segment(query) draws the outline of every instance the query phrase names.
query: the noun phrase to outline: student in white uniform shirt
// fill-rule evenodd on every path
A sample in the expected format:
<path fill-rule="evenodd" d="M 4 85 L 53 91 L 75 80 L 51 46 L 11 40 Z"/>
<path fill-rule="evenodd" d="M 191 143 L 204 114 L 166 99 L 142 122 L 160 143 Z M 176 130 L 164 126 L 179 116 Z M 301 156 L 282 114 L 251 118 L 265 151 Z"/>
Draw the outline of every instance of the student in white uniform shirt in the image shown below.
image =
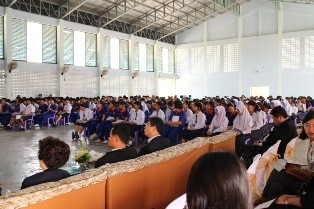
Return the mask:
<path fill-rule="evenodd" d="M 87 127 L 87 124 L 89 120 L 93 118 L 93 114 L 91 110 L 88 108 L 86 108 L 86 104 L 85 103 L 81 103 L 79 107 L 80 111 L 79 112 L 79 118 L 76 122 L 75 127 L 75 132 L 72 132 L 72 139 L 74 139 L 78 140 L 78 139 L 82 140 L 82 133 L 85 127 Z"/>
<path fill-rule="evenodd" d="M 189 100 L 188 102 L 187 100 L 183 102 L 183 111 L 185 112 L 186 116 L 186 123 L 188 124 L 191 117 L 192 117 L 193 113 L 191 109 L 189 109 Z"/>
<path fill-rule="evenodd" d="M 153 107 L 155 110 L 151 115 L 150 117 L 157 117 L 161 118 L 164 123 L 165 123 L 165 113 L 160 109 L 162 105 L 162 103 L 158 101 L 159 102 L 154 103 L 153 106 Z"/>
<path fill-rule="evenodd" d="M 131 112 L 129 120 L 128 126 L 130 130 L 131 136 L 133 137 L 135 136 L 135 132 L 141 130 L 143 127 L 145 120 L 145 116 L 144 112 L 140 109 L 141 105 L 142 104 L 138 101 L 135 101 L 133 105 L 134 111 Z"/>
<path fill-rule="evenodd" d="M 167 102 L 167 108 L 165 112 L 165 122 L 168 122 L 169 120 L 169 118 L 171 114 L 174 109 L 174 105 L 173 100 L 172 102 L 171 100 Z"/>
<path fill-rule="evenodd" d="M 194 138 L 202 136 L 203 132 L 203 128 L 204 128 L 206 124 L 205 125 L 206 117 L 205 115 L 202 111 L 201 113 L 202 108 L 202 104 L 200 102 L 196 102 L 193 107 L 193 109 L 195 113 L 191 116 L 189 121 L 188 124 L 188 128 L 182 131 L 179 136 L 182 142 L 186 142 L 186 141 L 194 139 Z"/>
<path fill-rule="evenodd" d="M 25 121 L 32 118 L 35 113 L 35 107 L 30 103 L 32 102 L 31 99 L 27 99 L 23 102 L 25 103 L 24 107 L 25 106 L 20 113 L 21 113 L 21 117 L 16 116 L 16 117 L 11 119 L 10 124 L 7 126 L 12 127 L 14 123 L 18 124 L 20 126 L 20 130 L 23 130 L 24 128 L 24 121 Z"/>

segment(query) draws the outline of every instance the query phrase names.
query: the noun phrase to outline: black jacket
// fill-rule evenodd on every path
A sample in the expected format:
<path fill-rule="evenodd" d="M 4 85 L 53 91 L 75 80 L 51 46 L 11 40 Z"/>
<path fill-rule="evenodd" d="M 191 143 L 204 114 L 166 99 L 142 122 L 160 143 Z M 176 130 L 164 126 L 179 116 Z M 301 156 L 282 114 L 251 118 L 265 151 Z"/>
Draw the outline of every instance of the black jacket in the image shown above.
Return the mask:
<path fill-rule="evenodd" d="M 273 130 L 274 131 L 271 131 L 269 135 L 263 143 L 263 151 L 265 152 L 270 147 L 275 144 L 278 140 L 281 140 L 281 142 L 278 148 L 277 154 L 279 154 L 281 159 L 282 157 L 283 159 L 286 147 L 286 146 L 293 138 L 297 137 L 297 130 L 294 121 L 291 120 L 291 118 L 288 118 L 288 119 L 278 126 L 275 126 Z"/>
<path fill-rule="evenodd" d="M 70 175 L 67 171 L 60 169 L 48 169 L 44 171 L 33 175 L 26 178 L 24 180 L 22 183 L 21 189 L 22 189 L 36 185 L 48 182 L 52 182 L 56 181 L 69 177 Z"/>
<path fill-rule="evenodd" d="M 135 148 L 131 146 L 127 146 L 123 149 L 120 149 L 108 152 L 105 155 L 98 159 L 95 163 L 95 168 L 97 168 L 108 163 L 113 163 L 122 161 L 132 159 L 137 157 L 137 152 Z"/>
<path fill-rule="evenodd" d="M 171 146 L 171 144 L 169 140 L 161 136 L 156 136 L 158 137 L 153 138 L 148 144 L 141 148 L 138 154 L 138 156 L 140 156 L 144 155 L 157 151 L 167 148 Z"/>

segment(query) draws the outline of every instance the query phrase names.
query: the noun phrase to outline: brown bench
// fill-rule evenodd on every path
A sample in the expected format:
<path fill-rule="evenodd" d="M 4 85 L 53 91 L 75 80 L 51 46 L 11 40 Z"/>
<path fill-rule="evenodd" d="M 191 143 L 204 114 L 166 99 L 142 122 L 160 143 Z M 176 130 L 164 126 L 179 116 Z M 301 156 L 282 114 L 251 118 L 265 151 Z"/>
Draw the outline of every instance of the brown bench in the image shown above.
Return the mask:
<path fill-rule="evenodd" d="M 82 209 L 121 209 L 125 208 L 132 209 L 157 209 L 165 208 L 171 201 L 185 192 L 189 172 L 192 165 L 199 156 L 211 150 L 225 150 L 234 152 L 235 140 L 235 132 L 227 132 L 220 135 L 209 138 L 197 138 L 191 141 L 134 159 L 117 163 L 104 165 L 98 169 L 92 169 L 87 172 L 56 182 L 39 185 L 11 194 L 4 199 L 0 199 L 0 208 L 20 208 L 24 207 L 28 209 L 51 208 L 65 209 L 69 208 Z"/>

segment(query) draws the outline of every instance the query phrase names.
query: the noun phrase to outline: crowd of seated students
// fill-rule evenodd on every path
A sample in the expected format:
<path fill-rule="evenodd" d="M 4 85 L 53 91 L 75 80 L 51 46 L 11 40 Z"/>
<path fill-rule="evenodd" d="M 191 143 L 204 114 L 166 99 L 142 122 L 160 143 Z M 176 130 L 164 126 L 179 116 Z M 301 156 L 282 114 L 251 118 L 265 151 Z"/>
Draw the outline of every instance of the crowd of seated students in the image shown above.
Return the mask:
<path fill-rule="evenodd" d="M 82 133 L 86 127 L 91 134 L 90 139 L 96 139 L 95 143 L 108 141 L 108 145 L 113 149 L 96 162 L 96 168 L 107 163 L 111 163 L 133 158 L 166 148 L 182 141 L 187 141 L 199 136 L 212 136 L 231 129 L 237 132 L 236 141 L 236 154 L 249 166 L 254 156 L 259 153 L 263 153 L 280 139 L 281 141 L 277 152 L 279 158 L 283 158 L 286 146 L 293 138 L 297 136 L 296 125 L 304 119 L 304 126 L 303 130 L 313 142 L 312 106 L 313 100 L 304 97 L 296 98 L 249 98 L 242 97 L 220 98 L 204 98 L 191 101 L 184 97 L 180 99 L 176 98 L 143 97 L 137 96 L 129 98 L 125 96 L 116 98 L 111 97 L 93 98 L 40 98 L 36 99 L 28 98 L 18 98 L 12 102 L 4 98 L 1 100 L 0 123 L 6 126 L 11 126 L 15 123 L 22 127 L 26 118 L 33 117 L 35 121 L 43 126 L 48 114 L 56 114 L 52 123 L 56 126 L 61 119 L 68 116 L 75 125 L 75 130 L 72 135 L 74 139 L 80 138 Z M 268 194 L 267 188 L 273 186 L 270 179 L 265 189 L 264 194 L 267 199 L 277 196 L 276 206 L 284 203 L 297 201 L 296 206 L 308 204 L 308 198 L 314 198 L 306 196 L 307 199 L 293 196 L 279 196 L 286 194 L 291 194 L 286 191 L 272 195 Z M 127 145 L 131 137 L 139 130 L 143 130 L 144 134 L 148 139 L 148 143 L 137 154 L 134 148 Z M 311 166 L 313 161 L 313 149 L 311 144 L 311 151 L 308 159 Z M 270 178 L 280 182 L 278 175 L 275 171 Z M 261 138 L 252 138 L 253 132 L 260 133 Z M 306 191 L 313 192 L 312 182 Z M 45 170 L 49 169 L 48 162 L 44 162 L 46 165 Z M 17 114 L 22 116 L 17 119 Z"/>

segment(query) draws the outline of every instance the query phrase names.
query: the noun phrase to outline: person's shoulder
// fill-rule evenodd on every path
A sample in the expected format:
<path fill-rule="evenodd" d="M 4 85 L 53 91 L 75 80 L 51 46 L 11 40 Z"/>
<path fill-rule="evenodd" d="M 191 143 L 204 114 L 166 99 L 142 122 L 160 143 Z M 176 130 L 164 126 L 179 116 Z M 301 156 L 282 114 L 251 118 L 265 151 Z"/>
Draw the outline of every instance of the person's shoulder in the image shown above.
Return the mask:
<path fill-rule="evenodd" d="M 169 140 L 166 138 L 162 136 L 158 136 L 154 138 L 151 142 L 152 144 L 157 143 L 163 142 L 163 143 L 171 145 L 169 144 L 171 144 Z"/>

